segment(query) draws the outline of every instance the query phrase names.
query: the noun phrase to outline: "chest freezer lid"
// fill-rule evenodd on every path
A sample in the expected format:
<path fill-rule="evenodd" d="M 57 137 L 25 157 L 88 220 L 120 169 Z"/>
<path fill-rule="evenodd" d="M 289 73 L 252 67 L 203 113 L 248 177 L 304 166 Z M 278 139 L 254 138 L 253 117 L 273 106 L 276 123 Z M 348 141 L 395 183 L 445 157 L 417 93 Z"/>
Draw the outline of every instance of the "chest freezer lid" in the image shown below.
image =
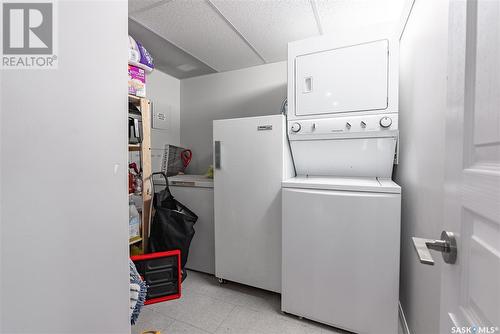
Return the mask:
<path fill-rule="evenodd" d="M 192 187 L 207 188 L 213 188 L 213 179 L 209 178 L 204 175 L 197 175 L 186 174 L 173 176 L 168 177 L 169 185 L 172 186 Z M 163 179 L 161 182 L 159 180 L 158 184 L 164 183 Z"/>
<path fill-rule="evenodd" d="M 371 177 L 357 177 L 353 178 L 349 177 L 335 177 L 313 176 L 298 176 L 282 181 L 282 188 L 298 188 L 305 189 L 328 190 L 351 191 L 373 192 L 382 193 L 401 193 L 401 189 L 400 186 L 390 179 Z"/>

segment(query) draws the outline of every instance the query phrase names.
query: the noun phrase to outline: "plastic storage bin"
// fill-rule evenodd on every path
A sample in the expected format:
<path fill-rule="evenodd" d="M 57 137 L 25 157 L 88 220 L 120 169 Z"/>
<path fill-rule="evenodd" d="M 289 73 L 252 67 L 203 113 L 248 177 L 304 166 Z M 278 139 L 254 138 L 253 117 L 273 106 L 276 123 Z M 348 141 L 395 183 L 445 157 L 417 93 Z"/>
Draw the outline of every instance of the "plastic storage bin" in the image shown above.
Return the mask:
<path fill-rule="evenodd" d="M 181 298 L 181 277 L 180 250 L 171 250 L 173 251 L 160 252 L 134 256 L 131 257 L 139 273 L 148 286 L 145 305 L 152 304 L 174 299 Z"/>

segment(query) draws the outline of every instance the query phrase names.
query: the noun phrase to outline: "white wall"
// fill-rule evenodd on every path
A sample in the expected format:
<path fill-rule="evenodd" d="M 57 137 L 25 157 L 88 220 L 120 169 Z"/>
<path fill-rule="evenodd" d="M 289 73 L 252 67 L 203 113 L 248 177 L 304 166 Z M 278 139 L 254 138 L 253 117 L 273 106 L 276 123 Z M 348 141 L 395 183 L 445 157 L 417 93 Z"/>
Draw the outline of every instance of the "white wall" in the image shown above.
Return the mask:
<path fill-rule="evenodd" d="M 180 145 L 180 80 L 158 70 L 154 70 L 151 74 L 147 74 L 146 83 L 146 95 L 153 103 L 155 110 L 163 112 L 167 115 L 168 129 L 152 129 L 151 133 L 152 147 L 152 165 L 153 171 L 160 171 L 163 152 L 165 144 Z"/>
<path fill-rule="evenodd" d="M 420 264 L 411 241 L 412 236 L 431 238 L 439 238 L 443 217 L 443 202 L 445 127 L 448 26 L 448 0 L 416 0 L 401 40 L 400 51 L 400 163 L 396 171 L 396 180 L 402 187 L 402 238 L 400 298 L 412 334 L 422 334 L 437 333 L 439 329 L 440 291 L 440 253 L 432 253 L 438 260 L 434 266 Z"/>
<path fill-rule="evenodd" d="M 156 129 L 152 129 L 152 148 L 162 148 L 166 142 L 175 145 L 179 145 L 180 141 L 180 80 L 155 69 L 152 73 L 147 76 L 147 98 L 153 101 L 155 110 L 163 111 L 167 116 L 168 124 L 169 128 L 165 130 Z"/>
<path fill-rule="evenodd" d="M 117 1 L 59 1 L 57 19 L 59 24 L 59 68 L 55 70 L 6 70 L 2 72 L 1 104 L 1 220 L 2 226 L 1 243 L 1 333 L 128 333 L 130 329 L 128 312 L 129 296 L 127 181 L 126 173 L 127 155 L 127 75 L 126 70 L 128 49 L 127 32 L 127 0 Z"/>
<path fill-rule="evenodd" d="M 2 129 L 3 119 L 3 97 L 3 72 L 4 71 L 0 70 L 0 296 L 2 296 L 2 290 L 3 282 L 2 278 L 4 274 L 3 265 L 3 260 L 2 244 L 3 236 L 2 232 L 3 220 L 3 208 L 2 210 L 3 202 L 2 198 L 3 178 L 3 169 L 2 165 L 3 157 L 3 133 Z M 2 320 L 3 316 L 2 305 L 3 304 L 0 300 L 0 333 L 2 333 Z"/>
<path fill-rule="evenodd" d="M 275 114 L 279 114 L 282 101 L 286 96 L 287 79 L 286 62 L 279 62 L 237 70 L 181 80 L 181 146 L 193 149 L 193 158 L 189 169 L 189 173 L 203 174 L 212 163 L 212 120 L 219 119 L 255 116 Z"/>

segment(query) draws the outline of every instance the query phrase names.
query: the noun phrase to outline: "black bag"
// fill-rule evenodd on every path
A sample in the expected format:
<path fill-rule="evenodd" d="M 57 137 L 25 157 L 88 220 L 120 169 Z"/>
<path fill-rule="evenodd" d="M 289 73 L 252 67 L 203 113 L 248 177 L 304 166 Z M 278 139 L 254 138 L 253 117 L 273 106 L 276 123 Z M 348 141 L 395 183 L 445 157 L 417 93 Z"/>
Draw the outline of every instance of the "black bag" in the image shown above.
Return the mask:
<path fill-rule="evenodd" d="M 198 218 L 196 214 L 175 199 L 170 192 L 166 175 L 163 173 L 154 173 L 151 175 L 162 175 L 165 179 L 166 185 L 165 189 L 157 193 L 154 193 L 153 206 L 155 210 L 151 227 L 149 242 L 151 252 L 158 252 L 179 249 L 181 253 L 181 267 L 183 270 L 183 280 L 185 277 L 184 267 L 187 261 L 190 244 L 195 233 L 194 226 Z"/>

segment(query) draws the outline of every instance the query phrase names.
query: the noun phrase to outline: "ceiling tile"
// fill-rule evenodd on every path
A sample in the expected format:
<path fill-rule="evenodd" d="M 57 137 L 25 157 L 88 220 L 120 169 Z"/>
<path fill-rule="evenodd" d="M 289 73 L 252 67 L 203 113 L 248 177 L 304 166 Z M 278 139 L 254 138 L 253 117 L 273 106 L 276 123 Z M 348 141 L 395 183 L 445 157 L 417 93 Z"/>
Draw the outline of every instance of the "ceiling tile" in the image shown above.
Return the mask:
<path fill-rule="evenodd" d="M 324 33 L 334 33 L 342 29 L 349 28 L 365 27 L 369 25 L 393 22 L 398 22 L 401 16 L 402 11 L 405 4 L 408 0 L 315 0 L 317 4 L 318 12 L 320 18 Z"/>
<path fill-rule="evenodd" d="M 129 14 L 132 14 L 139 11 L 150 8 L 165 2 L 169 0 L 128 0 L 128 6 Z"/>
<path fill-rule="evenodd" d="M 129 18 L 128 26 L 129 34 L 144 46 L 153 57 L 155 68 L 156 69 L 180 79 L 208 74 L 217 72 L 198 59 L 180 49 L 176 46 L 160 36 L 146 28 L 132 19 Z"/>
<path fill-rule="evenodd" d="M 218 71 L 225 71 L 263 64 L 262 60 L 254 52 L 224 20 L 207 2 L 198 0 L 174 0 L 148 10 L 131 13 L 131 17 L 185 51 L 196 57 Z"/>
<path fill-rule="evenodd" d="M 318 35 L 319 33 L 310 2 L 309 0 L 247 0 L 243 1 L 227 0 L 210 0 L 221 12 L 253 46 L 267 62 L 283 61 L 287 59 L 287 43 L 293 41 L 309 37 Z"/>

